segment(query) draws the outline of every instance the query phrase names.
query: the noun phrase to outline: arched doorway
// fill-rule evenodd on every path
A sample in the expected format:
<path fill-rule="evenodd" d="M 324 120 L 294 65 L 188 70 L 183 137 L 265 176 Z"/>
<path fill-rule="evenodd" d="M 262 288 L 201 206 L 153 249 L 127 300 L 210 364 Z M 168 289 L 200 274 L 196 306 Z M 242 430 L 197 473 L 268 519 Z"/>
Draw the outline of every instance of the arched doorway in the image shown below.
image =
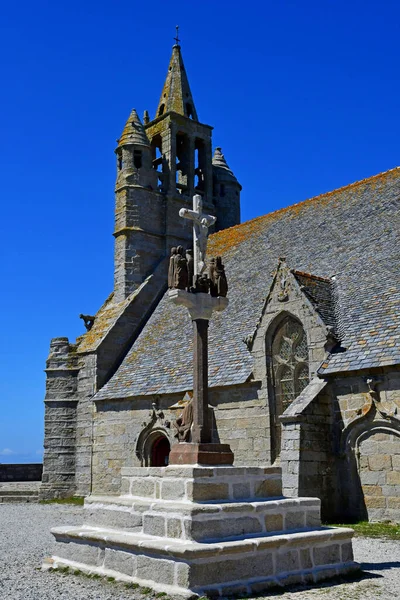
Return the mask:
<path fill-rule="evenodd" d="M 151 448 L 151 466 L 158 467 L 168 466 L 170 448 L 170 444 L 168 439 L 164 436 L 159 436 L 154 442 Z"/>

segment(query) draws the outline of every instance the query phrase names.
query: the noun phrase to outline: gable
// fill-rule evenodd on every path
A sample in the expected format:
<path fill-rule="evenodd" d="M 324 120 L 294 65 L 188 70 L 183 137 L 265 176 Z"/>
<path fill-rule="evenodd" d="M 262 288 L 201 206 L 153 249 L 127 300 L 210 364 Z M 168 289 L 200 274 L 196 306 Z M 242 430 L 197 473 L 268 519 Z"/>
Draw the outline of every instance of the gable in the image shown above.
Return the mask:
<path fill-rule="evenodd" d="M 311 377 L 315 376 L 318 369 L 326 356 L 325 345 L 334 327 L 331 324 L 333 318 L 326 309 L 321 311 L 329 315 L 326 323 L 319 313 L 326 303 L 329 307 L 331 303 L 330 279 L 318 278 L 302 272 L 300 281 L 298 272 L 290 269 L 284 259 L 280 259 L 272 280 L 271 287 L 266 299 L 260 319 L 254 332 L 246 342 L 255 359 L 254 375 L 256 379 L 265 380 L 267 376 L 267 361 L 273 357 L 266 358 L 270 351 L 277 330 L 288 316 L 299 322 L 306 333 L 309 358 L 308 357 Z M 304 283 L 310 279 L 318 281 L 317 285 L 323 284 L 327 288 L 317 304 L 316 300 L 317 294 L 311 296 Z"/>

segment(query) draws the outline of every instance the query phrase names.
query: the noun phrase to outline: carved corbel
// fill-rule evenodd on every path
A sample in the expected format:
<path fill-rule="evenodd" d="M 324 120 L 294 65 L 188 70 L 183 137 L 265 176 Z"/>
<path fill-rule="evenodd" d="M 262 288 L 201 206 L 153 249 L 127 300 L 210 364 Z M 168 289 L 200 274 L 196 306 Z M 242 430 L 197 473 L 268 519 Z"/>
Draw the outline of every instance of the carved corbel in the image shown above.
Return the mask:
<path fill-rule="evenodd" d="M 254 333 L 246 336 L 242 339 L 243 342 L 246 346 L 249 351 L 251 351 L 255 335 Z"/>
<path fill-rule="evenodd" d="M 326 340 L 324 346 L 325 351 L 327 352 L 331 352 L 333 348 L 337 345 L 339 341 L 336 335 L 335 335 L 333 326 L 326 326 L 325 334 L 326 336 Z"/>
<path fill-rule="evenodd" d="M 375 407 L 377 412 L 385 419 L 395 419 L 400 420 L 399 413 L 399 409 L 397 405 L 392 401 L 381 401 L 379 390 L 377 390 L 377 385 L 383 381 L 381 377 L 377 376 L 371 376 L 365 379 L 368 387 L 370 397 Z"/>

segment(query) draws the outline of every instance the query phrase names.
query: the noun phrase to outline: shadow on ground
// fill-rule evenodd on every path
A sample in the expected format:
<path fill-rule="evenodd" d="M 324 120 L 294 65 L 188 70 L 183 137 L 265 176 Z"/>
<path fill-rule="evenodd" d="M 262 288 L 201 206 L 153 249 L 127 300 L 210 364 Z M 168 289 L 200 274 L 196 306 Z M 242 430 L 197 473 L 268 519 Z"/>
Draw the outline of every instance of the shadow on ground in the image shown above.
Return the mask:
<path fill-rule="evenodd" d="M 318 584 L 308 584 L 288 586 L 271 589 L 264 593 L 257 593 L 254 597 L 263 598 L 278 596 L 282 596 L 288 592 L 299 592 L 330 588 L 340 585 L 366 580 L 381 579 L 383 576 L 379 574 L 369 572 L 363 569 L 382 570 L 399 567 L 400 563 L 396 562 L 390 563 L 364 563 L 360 564 L 362 571 L 346 576 L 341 576 L 326 580 Z M 249 598 L 254 596 L 249 596 Z"/>
<path fill-rule="evenodd" d="M 371 562 L 367 563 L 361 563 L 360 565 L 361 569 L 366 570 L 378 571 L 383 570 L 389 570 L 395 568 L 400 568 L 400 564 L 399 560 L 394 562 L 390 562 L 372 563 Z"/>

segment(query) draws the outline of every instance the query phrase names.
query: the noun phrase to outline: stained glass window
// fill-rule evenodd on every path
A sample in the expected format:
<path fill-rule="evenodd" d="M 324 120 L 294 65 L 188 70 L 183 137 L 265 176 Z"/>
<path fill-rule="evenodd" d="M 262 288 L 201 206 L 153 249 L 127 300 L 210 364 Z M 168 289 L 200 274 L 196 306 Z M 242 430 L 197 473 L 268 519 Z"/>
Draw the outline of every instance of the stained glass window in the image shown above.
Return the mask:
<path fill-rule="evenodd" d="M 291 317 L 286 317 L 277 330 L 272 341 L 272 357 L 274 384 L 277 408 L 277 414 L 282 414 L 293 400 L 296 398 L 309 382 L 308 363 L 308 351 L 306 334 L 300 323 Z"/>
<path fill-rule="evenodd" d="M 281 444 L 281 424 L 278 418 L 309 383 L 308 347 L 306 334 L 300 322 L 288 315 L 279 325 L 272 339 L 270 350 L 271 365 L 272 369 L 270 372 L 272 392 L 272 396 L 274 400 L 274 405 L 271 409 L 272 423 L 272 456 L 274 461 L 279 457 Z"/>

